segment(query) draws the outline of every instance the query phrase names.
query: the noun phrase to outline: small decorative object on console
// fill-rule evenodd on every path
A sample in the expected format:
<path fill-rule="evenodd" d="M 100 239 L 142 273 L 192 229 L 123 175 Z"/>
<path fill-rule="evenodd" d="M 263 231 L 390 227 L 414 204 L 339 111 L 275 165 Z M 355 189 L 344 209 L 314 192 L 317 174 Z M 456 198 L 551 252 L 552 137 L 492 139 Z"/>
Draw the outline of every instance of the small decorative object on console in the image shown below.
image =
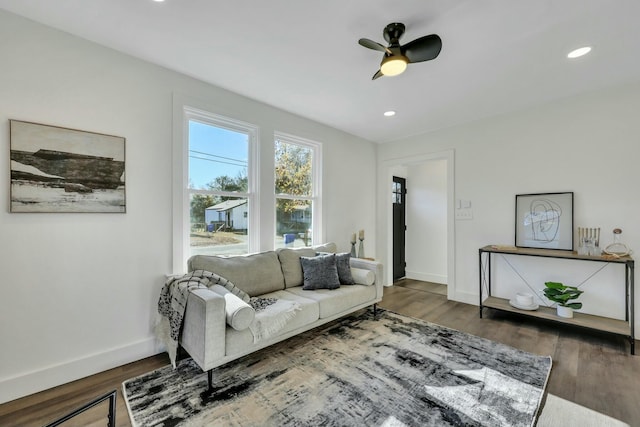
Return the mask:
<path fill-rule="evenodd" d="M 590 228 L 578 227 L 578 247 L 577 251 L 578 255 L 601 256 L 601 251 L 599 243 L 600 241 L 600 228 Z"/>
<path fill-rule="evenodd" d="M 573 310 L 582 308 L 582 302 L 569 302 L 570 300 L 577 299 L 584 291 L 578 289 L 577 287 L 565 285 L 559 282 L 545 282 L 544 295 L 550 300 L 558 304 L 557 311 L 558 316 L 568 318 L 573 318 Z"/>
<path fill-rule="evenodd" d="M 608 245 L 604 248 L 604 252 L 609 255 L 617 257 L 622 257 L 630 255 L 632 251 L 627 245 L 621 242 L 621 237 L 622 229 L 616 227 L 613 231 L 613 243 Z"/>
<path fill-rule="evenodd" d="M 523 310 L 528 310 L 530 311 L 539 309 L 539 305 L 535 303 L 532 294 L 524 293 L 517 293 L 515 297 L 509 301 L 509 304 L 514 307 Z"/>

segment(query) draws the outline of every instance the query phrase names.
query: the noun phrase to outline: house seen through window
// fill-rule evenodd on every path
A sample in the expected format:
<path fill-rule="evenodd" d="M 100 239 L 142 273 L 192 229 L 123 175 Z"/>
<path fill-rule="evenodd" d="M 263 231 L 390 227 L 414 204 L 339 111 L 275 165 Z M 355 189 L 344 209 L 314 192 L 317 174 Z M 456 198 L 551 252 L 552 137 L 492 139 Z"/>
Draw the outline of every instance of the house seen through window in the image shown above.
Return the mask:
<path fill-rule="evenodd" d="M 275 247 L 293 247 L 308 246 L 312 244 L 314 231 L 318 228 L 314 222 L 314 209 L 318 210 L 318 189 L 317 168 L 313 164 L 318 164 L 319 150 L 319 144 L 288 135 L 276 135 L 275 142 L 275 182 L 276 204 L 276 226 Z"/>
<path fill-rule="evenodd" d="M 197 254 L 244 254 L 249 252 L 248 238 L 250 233 L 249 220 L 250 216 L 249 163 L 250 144 L 252 143 L 252 131 L 237 125 L 231 126 L 222 119 L 197 117 L 188 121 L 188 180 L 190 229 L 189 242 L 189 256 Z"/>

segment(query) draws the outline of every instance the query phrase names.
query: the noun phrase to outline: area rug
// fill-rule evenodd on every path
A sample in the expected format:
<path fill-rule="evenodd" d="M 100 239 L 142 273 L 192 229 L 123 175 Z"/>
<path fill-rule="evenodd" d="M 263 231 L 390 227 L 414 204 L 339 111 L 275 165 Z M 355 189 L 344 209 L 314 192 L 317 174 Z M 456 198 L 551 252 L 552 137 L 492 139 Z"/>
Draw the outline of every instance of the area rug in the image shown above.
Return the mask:
<path fill-rule="evenodd" d="M 534 355 L 501 344 L 426 322 L 380 310 L 375 317 L 372 311 L 363 311 L 307 332 L 242 358 L 214 370 L 214 393 L 206 394 L 207 377 L 190 358 L 181 361 L 176 369 L 168 366 L 127 381 L 122 385 L 133 426 L 480 426 L 534 426 L 551 367 L 551 358 Z"/>

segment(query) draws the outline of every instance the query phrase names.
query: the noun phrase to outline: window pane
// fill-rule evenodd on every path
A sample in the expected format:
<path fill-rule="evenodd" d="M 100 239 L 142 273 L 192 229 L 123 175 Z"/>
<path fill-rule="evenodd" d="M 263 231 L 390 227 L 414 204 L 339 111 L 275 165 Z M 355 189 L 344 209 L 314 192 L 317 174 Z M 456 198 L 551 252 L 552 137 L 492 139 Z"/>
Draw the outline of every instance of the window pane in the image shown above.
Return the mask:
<path fill-rule="evenodd" d="M 284 142 L 277 140 L 275 142 L 275 190 L 276 194 L 284 194 L 298 196 L 312 196 L 312 149 L 304 146 Z"/>
<path fill-rule="evenodd" d="M 312 222 L 312 202 L 305 200 L 293 200 L 278 198 L 276 200 L 276 230 L 275 247 L 295 247 L 310 246 L 312 243 L 312 236 L 311 232 Z"/>
<path fill-rule="evenodd" d="M 234 131 L 190 120 L 189 125 L 189 188 L 198 189 L 211 189 L 247 192 L 247 173 L 249 138 L 248 134 Z"/>
<path fill-rule="evenodd" d="M 190 255 L 203 254 L 209 255 L 216 254 L 244 254 L 248 253 L 247 233 L 248 229 L 248 203 L 246 198 L 233 198 L 199 194 L 191 194 L 190 207 Z"/>

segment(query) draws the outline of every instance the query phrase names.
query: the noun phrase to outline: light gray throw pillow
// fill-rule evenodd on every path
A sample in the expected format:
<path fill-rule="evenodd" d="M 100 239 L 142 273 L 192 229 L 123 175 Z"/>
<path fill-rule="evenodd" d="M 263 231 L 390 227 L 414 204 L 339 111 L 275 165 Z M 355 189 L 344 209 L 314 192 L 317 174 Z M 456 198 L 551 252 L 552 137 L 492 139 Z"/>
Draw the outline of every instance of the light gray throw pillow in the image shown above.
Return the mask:
<path fill-rule="evenodd" d="M 336 289 L 340 287 L 340 282 L 336 265 L 336 258 L 335 254 L 331 254 L 312 257 L 300 257 L 300 261 L 303 273 L 303 290 L 330 289 Z"/>

